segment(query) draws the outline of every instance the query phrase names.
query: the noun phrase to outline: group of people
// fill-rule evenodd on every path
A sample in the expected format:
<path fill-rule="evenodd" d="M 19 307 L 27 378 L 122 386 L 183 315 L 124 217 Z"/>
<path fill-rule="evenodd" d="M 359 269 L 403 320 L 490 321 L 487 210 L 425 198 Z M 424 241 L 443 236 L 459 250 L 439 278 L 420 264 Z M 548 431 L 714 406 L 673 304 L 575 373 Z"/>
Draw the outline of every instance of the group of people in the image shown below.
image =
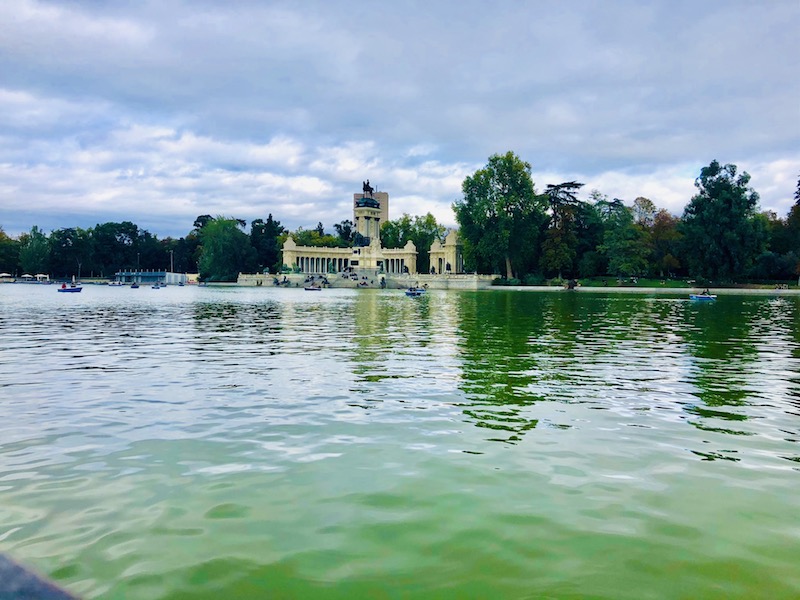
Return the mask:
<path fill-rule="evenodd" d="M 310 275 L 305 278 L 304 283 L 320 283 L 325 285 L 329 285 L 329 281 L 323 274 L 318 277 L 314 275 Z"/>

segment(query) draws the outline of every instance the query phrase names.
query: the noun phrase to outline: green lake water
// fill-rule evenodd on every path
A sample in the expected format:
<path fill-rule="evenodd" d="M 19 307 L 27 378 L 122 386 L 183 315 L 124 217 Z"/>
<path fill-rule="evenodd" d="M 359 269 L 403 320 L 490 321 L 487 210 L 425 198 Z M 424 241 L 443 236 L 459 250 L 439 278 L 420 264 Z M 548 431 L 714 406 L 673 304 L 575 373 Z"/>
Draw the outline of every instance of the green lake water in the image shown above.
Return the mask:
<path fill-rule="evenodd" d="M 0 285 L 0 550 L 84 598 L 157 599 L 344 598 L 630 598 L 800 598 L 800 297 L 722 296 L 714 303 L 696 303 L 682 297 L 557 292 L 430 292 L 425 298 L 407 298 L 401 291 L 204 288 L 137 289 L 88 286 L 79 294 L 57 294 L 55 286 Z"/>

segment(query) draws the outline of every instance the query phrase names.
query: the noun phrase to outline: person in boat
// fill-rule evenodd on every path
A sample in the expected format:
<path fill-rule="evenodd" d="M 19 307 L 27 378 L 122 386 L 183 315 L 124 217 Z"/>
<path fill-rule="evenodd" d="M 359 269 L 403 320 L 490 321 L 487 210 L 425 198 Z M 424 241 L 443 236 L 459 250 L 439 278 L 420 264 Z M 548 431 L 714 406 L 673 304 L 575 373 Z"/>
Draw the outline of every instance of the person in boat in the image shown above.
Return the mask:
<path fill-rule="evenodd" d="M 710 295 L 710 292 L 708 288 L 705 288 L 701 293 L 701 295 Z"/>
<path fill-rule="evenodd" d="M 67 287 L 66 283 L 62 283 L 62 284 L 61 288 L 64 289 L 68 288 Z"/>

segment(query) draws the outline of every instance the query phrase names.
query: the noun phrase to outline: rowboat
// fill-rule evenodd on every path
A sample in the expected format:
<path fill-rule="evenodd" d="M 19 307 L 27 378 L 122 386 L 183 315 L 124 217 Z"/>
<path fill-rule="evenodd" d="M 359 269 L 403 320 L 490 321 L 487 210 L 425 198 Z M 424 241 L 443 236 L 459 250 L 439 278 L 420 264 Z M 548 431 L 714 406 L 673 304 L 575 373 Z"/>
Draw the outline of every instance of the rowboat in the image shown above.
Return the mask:
<path fill-rule="evenodd" d="M 82 288 L 79 286 L 74 284 L 68 287 L 65 284 L 61 286 L 63 287 L 58 288 L 58 292 L 63 292 L 72 293 L 81 292 Z"/>
<path fill-rule="evenodd" d="M 417 297 L 421 296 L 425 293 L 426 289 L 422 288 L 411 287 L 411 288 L 406 289 L 405 294 L 410 297 Z"/>
<path fill-rule="evenodd" d="M 716 300 L 717 296 L 712 294 L 690 294 L 689 299 L 699 301 L 711 301 Z"/>

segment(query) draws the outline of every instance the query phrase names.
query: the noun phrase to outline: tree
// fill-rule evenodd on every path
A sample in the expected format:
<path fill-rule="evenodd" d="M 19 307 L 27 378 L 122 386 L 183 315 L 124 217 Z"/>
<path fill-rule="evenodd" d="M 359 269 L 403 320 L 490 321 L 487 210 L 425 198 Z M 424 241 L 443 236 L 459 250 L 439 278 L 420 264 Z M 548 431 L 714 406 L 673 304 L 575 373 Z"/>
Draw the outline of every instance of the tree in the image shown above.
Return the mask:
<path fill-rule="evenodd" d="M 648 266 L 648 257 L 651 251 L 649 235 L 645 228 L 634 221 L 634 211 L 625 206 L 621 200 L 616 199 L 608 205 L 603 243 L 598 249 L 608 258 L 608 273 L 619 277 L 645 274 Z"/>
<path fill-rule="evenodd" d="M 425 215 L 412 217 L 405 213 L 398 219 L 384 222 L 381 227 L 381 245 L 386 248 L 403 248 L 410 240 L 417 249 L 417 270 L 422 273 L 428 272 L 430 268 L 430 247 L 436 240 L 443 242 L 446 231 L 445 227 L 438 224 L 435 218 L 430 212 Z"/>
<path fill-rule="evenodd" d="M 800 205 L 800 177 L 798 177 L 798 179 L 796 189 L 794 196 L 795 202 L 796 200 L 796 205 Z"/>
<path fill-rule="evenodd" d="M 7 235 L 0 225 L 0 272 L 6 272 L 10 274 L 15 274 L 19 262 L 20 248 L 20 242 Z"/>
<path fill-rule="evenodd" d="M 274 220 L 271 212 L 265 222 L 261 219 L 257 219 L 251 222 L 251 227 L 250 238 L 251 244 L 256 251 L 258 270 L 270 269 L 274 272 L 278 271 L 280 267 L 279 260 L 281 247 L 279 243 L 280 236 L 286 231 L 279 221 Z"/>
<path fill-rule="evenodd" d="M 413 225 L 412 219 L 409 214 L 405 213 L 400 218 L 393 220 L 389 220 L 382 223 L 380 234 L 382 246 L 389 249 L 402 248 L 408 241 L 412 239 Z"/>
<path fill-rule="evenodd" d="M 301 227 L 291 234 L 294 240 L 299 246 L 321 247 L 347 247 L 348 245 L 340 237 L 327 234 L 320 235 L 318 227 L 307 231 Z"/>
<path fill-rule="evenodd" d="M 213 217 L 210 215 L 199 215 L 195 220 L 193 224 L 193 228 L 198 232 L 204 228 L 209 222 L 213 220 Z"/>
<path fill-rule="evenodd" d="M 794 195 L 795 203 L 791 208 L 786 219 L 786 223 L 787 235 L 789 239 L 789 244 L 800 254 L 800 179 L 798 179 L 797 190 Z"/>
<path fill-rule="evenodd" d="M 93 268 L 94 248 L 93 242 L 90 232 L 81 228 L 62 228 L 52 232 L 49 238 L 50 248 L 50 267 L 53 274 L 57 277 L 63 277 L 76 276 L 80 278 L 82 272 L 87 273 Z"/>
<path fill-rule="evenodd" d="M 755 218 L 759 195 L 748 184 L 751 178 L 745 171 L 738 175 L 736 165 L 731 164 L 721 165 L 715 160 L 703 168 L 695 183 L 698 191 L 685 209 L 680 229 L 684 236 L 685 253 L 692 274 L 712 279 L 731 280 L 746 274 L 756 257 L 764 250 L 766 235 L 762 221 Z"/>
<path fill-rule="evenodd" d="M 539 228 L 544 220 L 544 206 L 541 198 L 536 195 L 531 175 L 531 166 L 509 151 L 503 155 L 496 154 L 490 157 L 486 166 L 465 179 L 462 185 L 463 198 L 454 203 L 453 208 L 460 226 L 466 261 L 478 270 L 492 272 L 504 267 L 507 279 L 513 278 L 516 265 L 519 270 L 523 263 L 529 263 L 532 242 L 538 241 Z"/>
<path fill-rule="evenodd" d="M 344 220 L 333 226 L 339 238 L 344 242 L 349 245 L 352 243 L 354 234 L 354 223 L 349 220 Z"/>
<path fill-rule="evenodd" d="M 578 239 L 575 229 L 576 213 L 580 202 L 577 198 L 576 193 L 584 184 L 571 181 L 559 184 L 549 184 L 546 189 L 545 194 L 550 207 L 550 220 L 542 246 L 542 265 L 545 270 L 557 272 L 560 279 L 564 270 L 572 272 L 577 254 Z"/>
<path fill-rule="evenodd" d="M 165 249 L 168 253 L 171 249 L 172 254 L 173 271 L 179 273 L 194 273 L 198 272 L 197 261 L 195 254 L 199 245 L 199 239 L 196 234 L 190 233 L 185 237 L 175 240 L 171 238 L 167 238 L 162 243 L 166 244 Z"/>
<path fill-rule="evenodd" d="M 20 236 L 20 244 L 19 263 L 24 274 L 49 273 L 49 260 L 50 250 L 48 238 L 37 226 L 33 226 L 30 232 Z"/>
<path fill-rule="evenodd" d="M 578 274 L 582 277 L 591 277 L 606 273 L 607 258 L 596 249 L 602 244 L 605 228 L 600 213 L 595 205 L 585 202 L 581 202 L 576 206 L 574 228 L 574 232 L 577 240 L 575 261 L 578 267 Z"/>
<path fill-rule="evenodd" d="M 435 218 L 430 212 L 423 216 L 415 216 L 414 219 L 410 238 L 417 250 L 417 271 L 424 273 L 428 272 L 430 268 L 430 249 L 435 240 L 442 242 L 447 228 L 438 224 Z"/>
<path fill-rule="evenodd" d="M 638 225 L 648 228 L 652 227 L 658 210 L 654 203 L 646 197 L 638 197 L 634 200 L 633 209 L 632 208 L 634 222 Z"/>
<path fill-rule="evenodd" d="M 220 216 L 207 222 L 200 231 L 201 251 L 199 265 L 199 273 L 202 280 L 223 281 L 236 281 L 240 272 L 254 272 L 257 259 L 256 251 L 250 243 L 250 238 L 241 230 L 239 220 Z"/>
<path fill-rule="evenodd" d="M 678 229 L 680 220 L 665 209 L 661 209 L 656 213 L 651 231 L 653 250 L 652 258 L 654 267 L 661 277 L 670 276 L 682 266 L 677 257 L 680 253 L 680 243 L 681 235 Z"/>
<path fill-rule="evenodd" d="M 92 237 L 94 241 L 94 253 L 95 263 L 102 276 L 112 274 L 124 268 L 130 268 L 136 265 L 136 255 L 138 247 L 139 233 L 139 227 L 128 220 L 120 223 L 110 222 L 96 225 L 92 231 Z"/>
<path fill-rule="evenodd" d="M 156 236 L 146 230 L 140 229 L 138 239 L 136 243 L 139 257 L 139 267 L 143 269 L 162 270 L 167 270 L 169 267 L 169 255 Z"/>

